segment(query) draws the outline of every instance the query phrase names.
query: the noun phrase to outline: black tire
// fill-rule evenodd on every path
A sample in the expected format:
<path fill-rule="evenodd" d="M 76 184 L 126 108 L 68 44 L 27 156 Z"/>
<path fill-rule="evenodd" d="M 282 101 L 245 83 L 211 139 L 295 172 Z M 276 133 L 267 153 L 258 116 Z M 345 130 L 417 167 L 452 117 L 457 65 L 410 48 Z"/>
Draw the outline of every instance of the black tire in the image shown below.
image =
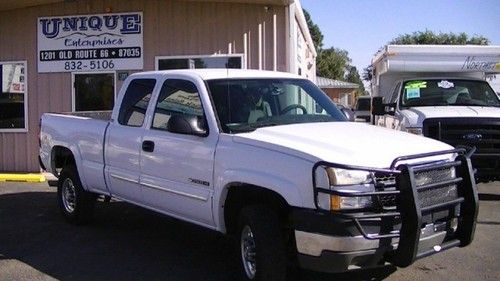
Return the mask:
<path fill-rule="evenodd" d="M 84 224 L 91 221 L 93 217 L 93 213 L 96 201 L 97 195 L 83 189 L 76 167 L 71 165 L 64 167 L 59 177 L 58 184 L 58 190 L 57 195 L 59 208 L 64 218 L 69 222 L 75 224 Z"/>
<path fill-rule="evenodd" d="M 242 280 L 265 281 L 276 281 L 285 280 L 287 268 L 286 257 L 286 250 L 280 221 L 276 213 L 264 206 L 249 206 L 244 208 L 240 211 L 238 234 L 238 242 Z"/>

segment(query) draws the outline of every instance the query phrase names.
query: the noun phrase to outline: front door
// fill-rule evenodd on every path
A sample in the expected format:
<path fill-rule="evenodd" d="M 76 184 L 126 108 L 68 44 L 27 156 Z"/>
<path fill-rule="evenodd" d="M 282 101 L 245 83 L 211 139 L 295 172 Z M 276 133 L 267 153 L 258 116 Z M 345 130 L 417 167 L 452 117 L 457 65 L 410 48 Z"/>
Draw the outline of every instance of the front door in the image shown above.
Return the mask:
<path fill-rule="evenodd" d="M 127 89 L 121 100 L 119 111 L 111 122 L 107 130 L 105 144 L 105 151 L 107 183 L 111 193 L 115 196 L 135 203 L 142 204 L 142 193 L 140 183 L 140 159 L 142 151 L 142 135 L 147 123 L 146 113 L 156 84 L 156 79 L 137 78 L 130 81 L 129 85 L 124 85 Z"/>
<path fill-rule="evenodd" d="M 108 72 L 104 73 L 73 73 L 73 94 L 72 111 L 107 111 L 113 109 L 115 98 L 115 76 L 114 72 Z"/>
<path fill-rule="evenodd" d="M 197 87 L 193 82 L 179 79 L 167 79 L 163 84 L 157 99 L 153 117 L 149 128 L 145 129 L 143 137 L 143 144 L 148 144 L 147 149 L 141 153 L 141 184 L 146 205 L 175 217 L 187 219 L 208 226 L 213 226 L 212 207 L 213 181 L 213 167 L 215 147 L 218 139 L 217 133 L 213 130 L 205 136 L 184 135 L 169 131 L 169 121 L 172 115 L 181 115 L 196 119 L 201 127 L 207 128 L 204 111 Z"/>

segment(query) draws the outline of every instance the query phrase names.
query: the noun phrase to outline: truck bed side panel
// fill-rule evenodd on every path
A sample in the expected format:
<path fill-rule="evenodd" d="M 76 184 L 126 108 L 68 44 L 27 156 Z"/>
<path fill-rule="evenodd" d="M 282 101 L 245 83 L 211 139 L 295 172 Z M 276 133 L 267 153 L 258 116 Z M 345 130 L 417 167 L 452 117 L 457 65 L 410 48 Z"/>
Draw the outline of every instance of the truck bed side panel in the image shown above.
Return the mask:
<path fill-rule="evenodd" d="M 81 180 L 84 187 L 89 190 L 107 193 L 107 188 L 103 177 L 104 163 L 104 158 L 103 143 L 106 129 L 108 125 L 107 121 L 84 117 L 56 114 L 45 114 L 42 116 L 41 137 L 42 142 L 41 151 L 41 155 L 43 163 L 50 171 L 54 173 L 51 163 L 52 151 L 55 146 L 61 146 L 67 148 L 72 151 Z"/>

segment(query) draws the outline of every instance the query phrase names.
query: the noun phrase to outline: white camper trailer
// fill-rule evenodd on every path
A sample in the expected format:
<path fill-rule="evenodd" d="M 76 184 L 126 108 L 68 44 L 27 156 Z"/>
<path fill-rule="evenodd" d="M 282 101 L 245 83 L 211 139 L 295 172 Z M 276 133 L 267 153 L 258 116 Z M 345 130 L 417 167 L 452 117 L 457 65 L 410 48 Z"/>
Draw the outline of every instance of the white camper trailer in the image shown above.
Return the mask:
<path fill-rule="evenodd" d="M 372 64 L 374 70 L 372 84 L 372 122 L 377 125 L 434 138 L 455 146 L 461 145 L 474 146 L 477 150 L 472 159 L 473 165 L 476 169 L 476 178 L 480 181 L 500 180 L 500 99 L 484 78 L 488 75 L 500 73 L 500 46 L 483 46 L 417 45 L 388 45 L 373 57 Z"/>

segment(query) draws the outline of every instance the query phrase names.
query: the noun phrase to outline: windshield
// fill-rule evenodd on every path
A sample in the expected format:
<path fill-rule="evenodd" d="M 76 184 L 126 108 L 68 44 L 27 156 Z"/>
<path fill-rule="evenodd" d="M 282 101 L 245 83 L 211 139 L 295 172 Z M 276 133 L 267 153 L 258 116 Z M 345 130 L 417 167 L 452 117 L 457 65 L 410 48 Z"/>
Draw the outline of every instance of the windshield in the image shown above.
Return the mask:
<path fill-rule="evenodd" d="M 358 111 L 370 111 L 371 104 L 371 100 L 368 98 L 359 98 L 357 102 L 356 109 Z"/>
<path fill-rule="evenodd" d="M 500 106 L 500 102 L 497 96 L 486 81 L 451 79 L 446 80 L 440 79 L 430 79 L 428 80 L 413 80 L 404 82 L 401 93 L 402 93 L 401 106 L 404 107 L 427 106 L 446 106 L 450 105 L 455 106 Z"/>
<path fill-rule="evenodd" d="M 216 113 L 222 129 L 226 133 L 238 133 L 252 131 L 258 128 L 270 126 L 301 123 L 340 121 L 346 121 L 345 117 L 335 105 L 321 90 L 308 80 L 296 79 L 225 79 L 223 80 L 211 80 L 207 82 L 214 105 Z"/>

